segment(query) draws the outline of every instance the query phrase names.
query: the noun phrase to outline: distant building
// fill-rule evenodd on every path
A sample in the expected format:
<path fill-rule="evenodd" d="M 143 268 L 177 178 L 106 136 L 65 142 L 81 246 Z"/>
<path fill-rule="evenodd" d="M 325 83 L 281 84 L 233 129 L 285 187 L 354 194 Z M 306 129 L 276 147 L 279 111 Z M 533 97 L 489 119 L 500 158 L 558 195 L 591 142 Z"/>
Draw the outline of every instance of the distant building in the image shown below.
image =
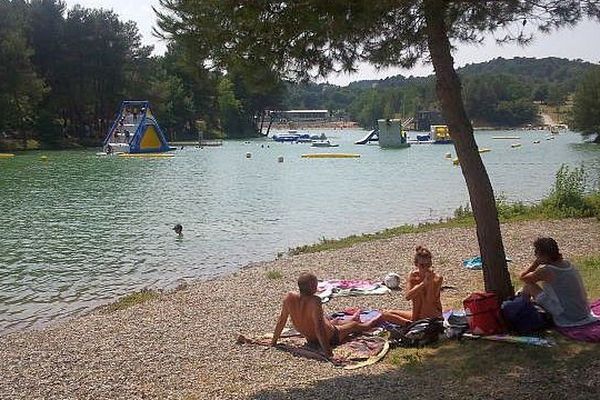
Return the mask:
<path fill-rule="evenodd" d="M 417 111 L 415 115 L 415 130 L 420 131 L 429 131 L 432 124 L 433 125 L 441 125 L 445 124 L 445 121 L 441 115 L 439 111 L 432 110 L 430 111 L 422 110 L 424 111 Z"/>
<path fill-rule="evenodd" d="M 330 114 L 328 110 L 289 110 L 287 111 L 282 111 L 277 113 L 281 121 L 326 121 L 330 119 Z"/>

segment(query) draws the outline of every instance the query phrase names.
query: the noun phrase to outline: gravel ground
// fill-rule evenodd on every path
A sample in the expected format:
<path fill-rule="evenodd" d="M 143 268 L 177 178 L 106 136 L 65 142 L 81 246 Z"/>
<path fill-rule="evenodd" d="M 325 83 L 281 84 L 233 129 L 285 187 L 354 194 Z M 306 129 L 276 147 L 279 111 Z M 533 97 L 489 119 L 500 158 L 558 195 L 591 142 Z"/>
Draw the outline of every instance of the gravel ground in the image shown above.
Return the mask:
<path fill-rule="evenodd" d="M 24 331 L 0 337 L 0 399 L 131 399 L 154 398 L 182 399 L 293 398 L 452 398 L 452 381 L 443 392 L 425 383 L 424 378 L 406 377 L 385 361 L 362 370 L 345 371 L 324 363 L 301 359 L 275 349 L 235 344 L 234 339 L 240 333 L 255 335 L 272 331 L 277 317 L 281 298 L 287 291 L 295 289 L 295 280 L 301 271 L 310 270 L 322 278 L 362 278 L 381 279 L 387 272 L 395 271 L 405 276 L 410 269 L 414 248 L 418 243 L 430 248 L 434 255 L 434 267 L 445 277 L 445 284 L 457 288 L 444 291 L 442 301 L 447 306 L 465 297 L 471 290 L 482 290 L 482 273 L 462 269 L 461 260 L 478 253 L 474 229 L 452 228 L 363 243 L 350 248 L 296 256 L 248 266 L 239 272 L 219 279 L 194 283 L 180 290 L 128 309 L 107 314 L 98 312 L 37 331 Z M 504 242 L 513 269 L 523 269 L 532 258 L 531 242 L 541 234 L 556 238 L 564 255 L 570 257 L 600 252 L 600 224 L 595 220 L 535 221 L 503 225 Z M 334 299 L 325 306 L 326 312 L 350 306 L 383 308 L 408 308 L 399 291 L 388 295 Z M 281 271 L 282 279 L 268 279 L 267 271 Z"/>

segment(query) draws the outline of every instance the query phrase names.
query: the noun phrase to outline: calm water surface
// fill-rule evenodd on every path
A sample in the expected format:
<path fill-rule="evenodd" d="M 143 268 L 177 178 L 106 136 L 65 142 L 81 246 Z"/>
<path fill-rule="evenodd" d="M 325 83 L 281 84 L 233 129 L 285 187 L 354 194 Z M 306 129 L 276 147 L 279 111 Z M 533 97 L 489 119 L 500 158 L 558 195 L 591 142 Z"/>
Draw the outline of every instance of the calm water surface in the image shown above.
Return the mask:
<path fill-rule="evenodd" d="M 357 146 L 352 143 L 366 134 L 362 131 L 324 131 L 340 148 L 315 150 L 304 144 L 282 144 L 264 140 L 225 142 L 221 148 L 185 148 L 170 159 L 128 159 L 96 156 L 95 151 L 29 152 L 0 162 L 0 333 L 47 323 L 82 312 L 142 287 L 171 287 L 183 280 L 210 277 L 234 271 L 250 262 L 274 258 L 278 252 L 325 237 L 340 237 L 403 224 L 437 219 L 451 215 L 454 209 L 468 200 L 460 169 L 444 158 L 445 153 L 455 151 L 451 145 L 417 145 L 401 150 L 381 150 L 377 145 Z M 477 133 L 478 145 L 493 150 L 482 155 L 497 194 L 502 194 L 510 200 L 534 201 L 545 196 L 561 163 L 577 166 L 583 162 L 592 182 L 600 176 L 600 147 L 582 144 L 579 134 L 564 134 L 546 142 L 547 132 L 508 132 Z M 317 151 L 357 152 L 363 156 L 358 159 L 301 159 L 300 154 Z M 492 140 L 493 135 L 521 135 L 522 148 L 512 149 L 510 144 L 518 140 Z M 176 222 L 184 225 L 184 236 L 177 239 L 171 229 Z M 39 161 L 42 154 L 48 155 L 48 162 Z M 285 163 L 276 162 L 279 155 L 285 156 Z"/>

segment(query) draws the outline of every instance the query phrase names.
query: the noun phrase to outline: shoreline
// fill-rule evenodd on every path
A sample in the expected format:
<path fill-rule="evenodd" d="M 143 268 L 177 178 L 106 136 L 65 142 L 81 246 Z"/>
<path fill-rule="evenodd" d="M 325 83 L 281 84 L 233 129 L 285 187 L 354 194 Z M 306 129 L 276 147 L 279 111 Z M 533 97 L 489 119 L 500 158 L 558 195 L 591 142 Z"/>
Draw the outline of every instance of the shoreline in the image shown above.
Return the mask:
<path fill-rule="evenodd" d="M 98 138 L 98 143 L 94 140 L 89 140 L 81 142 L 75 140 L 67 141 L 61 146 L 49 146 L 36 139 L 30 139 L 27 148 L 23 148 L 21 139 L 9 140 L 0 140 L 0 152 L 15 152 L 19 153 L 33 151 L 54 151 L 69 150 L 96 149 L 102 147 L 102 138 Z M 289 123 L 273 123 L 270 130 L 283 131 L 302 129 L 316 130 L 320 129 L 335 130 L 355 129 L 358 130 L 368 131 L 372 128 L 362 127 L 355 121 L 330 121 L 332 122 L 297 123 L 293 123 L 291 128 Z M 501 126 L 473 126 L 473 132 L 486 131 L 507 131 L 546 132 L 549 130 L 539 128 L 533 129 L 522 126 L 511 127 Z M 209 140 L 221 141 L 234 140 L 249 140 L 264 137 L 264 133 L 257 136 L 251 136 L 244 138 L 224 138 L 206 139 Z M 176 140 L 169 143 L 176 146 L 180 142 L 197 144 L 197 140 Z M 562 134 L 567 132 L 572 133 L 578 133 L 568 130 Z M 408 132 L 418 132 L 409 129 Z"/>
<path fill-rule="evenodd" d="M 0 380 L 0 398 L 166 398 L 285 398 L 284 391 L 304 387 L 313 387 L 318 381 L 365 374 L 374 376 L 387 373 L 394 367 L 386 360 L 358 372 L 345 371 L 313 361 L 299 359 L 274 349 L 235 345 L 234 340 L 237 334 L 259 335 L 273 330 L 282 296 L 293 288 L 299 271 L 312 270 L 321 278 L 381 279 L 387 272 L 395 271 L 404 277 L 410 269 L 412 253 L 416 244 L 425 245 L 433 251 L 435 268 L 445 277 L 445 284 L 457 288 L 442 293 L 444 308 L 457 304 L 469 292 L 482 287 L 481 272 L 464 270 L 460 264 L 462 259 L 479 253 L 473 227 L 443 227 L 424 232 L 412 233 L 359 243 L 345 248 L 291 256 L 258 263 L 250 263 L 239 271 L 205 281 L 195 281 L 178 290 L 122 310 L 106 313 L 95 311 L 40 330 L 28 330 L 0 336 L 0 373 L 6 379 Z M 531 241 L 541 234 L 554 236 L 568 258 L 599 253 L 600 223 L 595 218 L 557 220 L 535 220 L 502 224 L 503 235 L 508 255 L 514 260 L 509 267 L 513 271 L 524 267 L 531 258 Z M 375 308 L 408 308 L 399 291 L 389 295 L 342 298 L 333 300 L 324 306 L 326 312 L 353 305 Z"/>

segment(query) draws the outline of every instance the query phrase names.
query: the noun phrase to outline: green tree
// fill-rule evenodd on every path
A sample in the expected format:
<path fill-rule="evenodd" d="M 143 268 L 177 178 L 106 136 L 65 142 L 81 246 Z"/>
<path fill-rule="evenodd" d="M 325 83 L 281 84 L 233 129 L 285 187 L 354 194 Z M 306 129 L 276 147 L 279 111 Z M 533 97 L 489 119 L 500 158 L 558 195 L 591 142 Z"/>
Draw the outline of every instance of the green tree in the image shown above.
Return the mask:
<path fill-rule="evenodd" d="M 600 143 L 600 68 L 596 67 L 587 73 L 577 90 L 574 97 L 574 102 L 572 112 L 572 126 L 575 130 L 580 131 L 585 137 L 596 133 L 595 143 Z"/>
<path fill-rule="evenodd" d="M 479 245 L 484 264 L 485 289 L 497 292 L 502 299 L 512 294 L 513 290 L 508 272 L 492 186 L 477 149 L 472 127 L 464 108 L 460 80 L 454 68 L 451 42 L 478 42 L 482 33 L 505 28 L 523 28 L 525 20 L 545 31 L 565 24 L 572 25 L 587 15 L 600 18 L 600 1 L 511 0 L 501 1 L 394 0 L 377 2 L 338 0 L 331 1 L 307 0 L 302 2 L 280 1 L 247 2 L 239 0 L 215 1 L 160 0 L 160 4 L 168 11 L 159 14 L 159 26 L 177 40 L 193 41 L 205 57 L 223 65 L 231 64 L 236 58 L 243 57 L 271 65 L 278 70 L 305 76 L 312 72 L 324 77 L 334 70 L 352 71 L 358 61 L 368 61 L 379 66 L 397 66 L 410 67 L 427 53 L 432 63 L 436 77 L 436 93 L 452 135 L 468 189 L 476 222 Z M 520 29 L 514 39 L 526 42 L 527 34 Z"/>
<path fill-rule="evenodd" d="M 252 136 L 253 128 L 249 122 L 243 108 L 242 102 L 236 96 L 234 90 L 234 85 L 228 77 L 223 77 L 218 84 L 218 95 L 219 113 L 222 129 L 226 136 L 230 138 L 238 138 Z"/>
<path fill-rule="evenodd" d="M 278 74 L 264 66 L 258 65 L 252 62 L 238 62 L 237 64 L 230 67 L 228 71 L 228 77 L 234 85 L 235 96 L 240 100 L 241 105 L 241 109 L 253 129 L 252 136 L 256 136 L 260 129 L 258 124 L 264 121 L 265 113 L 268 110 L 279 110 L 284 102 L 284 96 L 286 89 L 284 82 L 280 79 Z"/>
<path fill-rule="evenodd" d="M 206 133 L 213 134 L 220 130 L 217 96 L 217 89 L 219 74 L 208 70 L 200 59 L 195 56 L 193 51 L 187 49 L 180 43 L 169 43 L 167 52 L 162 59 L 161 64 L 164 68 L 167 76 L 175 76 L 181 81 L 185 95 L 191 97 L 193 109 L 185 115 L 174 117 L 179 123 L 168 128 L 182 132 L 191 138 L 192 134 L 196 138 L 196 125 L 195 121 L 200 120 L 204 121 Z M 173 109 L 180 114 L 183 109 Z"/>
<path fill-rule="evenodd" d="M 45 91 L 44 82 L 37 74 L 31 61 L 33 51 L 27 42 L 26 31 L 28 27 L 27 22 L 27 4 L 22 1 L 17 1 L 0 0 L 0 130 L 9 129 L 21 132 L 25 147 L 27 140 L 26 132 L 34 126 L 36 117 L 35 111 Z"/>

